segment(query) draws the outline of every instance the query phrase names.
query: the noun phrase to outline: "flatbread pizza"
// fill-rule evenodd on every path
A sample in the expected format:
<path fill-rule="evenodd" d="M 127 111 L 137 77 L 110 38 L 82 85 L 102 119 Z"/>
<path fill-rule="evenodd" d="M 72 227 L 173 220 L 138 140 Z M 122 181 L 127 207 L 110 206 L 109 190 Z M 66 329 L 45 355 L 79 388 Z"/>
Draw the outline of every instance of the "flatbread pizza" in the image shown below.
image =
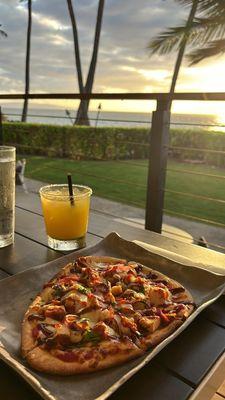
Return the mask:
<path fill-rule="evenodd" d="M 142 355 L 150 348 L 161 342 L 173 332 L 187 319 L 194 309 L 193 297 L 182 285 L 157 271 L 146 267 L 138 263 L 121 259 L 99 256 L 88 256 L 79 258 L 74 262 L 68 264 L 52 279 L 46 284 L 29 307 L 23 319 L 21 348 L 22 354 L 32 368 L 51 374 L 68 375 L 90 372 L 113 366 Z"/>

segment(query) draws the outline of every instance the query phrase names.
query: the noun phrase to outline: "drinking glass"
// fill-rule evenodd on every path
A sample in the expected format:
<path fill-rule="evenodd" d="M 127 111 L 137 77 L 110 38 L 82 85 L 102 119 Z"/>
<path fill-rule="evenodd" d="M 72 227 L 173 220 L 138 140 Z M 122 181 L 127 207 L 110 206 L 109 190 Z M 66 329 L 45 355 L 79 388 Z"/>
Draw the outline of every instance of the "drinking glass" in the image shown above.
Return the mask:
<path fill-rule="evenodd" d="M 4 247 L 9 245 L 14 242 L 14 235 L 15 213 L 15 157 L 16 151 L 15 147 L 5 146 L 0 146 L 0 247 Z"/>
<path fill-rule="evenodd" d="M 40 190 L 40 194 L 46 229 L 48 237 L 48 246 L 57 250 L 72 250 L 85 247 L 86 243 L 86 236 L 88 224 L 90 197 L 93 191 L 88 187 L 80 185 L 73 185 L 73 197 L 69 193 L 68 186 L 63 184 L 61 185 L 58 184 L 54 185 L 43 186 Z"/>

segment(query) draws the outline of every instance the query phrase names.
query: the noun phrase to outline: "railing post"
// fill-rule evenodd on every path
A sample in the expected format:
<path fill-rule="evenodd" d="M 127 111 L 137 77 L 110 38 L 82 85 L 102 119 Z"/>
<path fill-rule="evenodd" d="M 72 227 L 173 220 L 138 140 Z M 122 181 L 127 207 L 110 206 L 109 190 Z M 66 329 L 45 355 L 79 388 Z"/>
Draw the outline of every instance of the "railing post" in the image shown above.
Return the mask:
<path fill-rule="evenodd" d="M 145 224 L 144 228 L 161 234 L 163 214 L 164 193 L 166 174 L 167 158 L 168 154 L 169 136 L 170 113 L 169 106 L 169 101 L 157 100 L 157 108 L 152 115 L 152 123 L 150 137 L 149 164 L 148 174 L 147 193 L 146 209 Z"/>
<path fill-rule="evenodd" d="M 0 108 L 0 145 L 3 145 L 3 133 L 2 118 L 2 114 L 1 105 Z"/>

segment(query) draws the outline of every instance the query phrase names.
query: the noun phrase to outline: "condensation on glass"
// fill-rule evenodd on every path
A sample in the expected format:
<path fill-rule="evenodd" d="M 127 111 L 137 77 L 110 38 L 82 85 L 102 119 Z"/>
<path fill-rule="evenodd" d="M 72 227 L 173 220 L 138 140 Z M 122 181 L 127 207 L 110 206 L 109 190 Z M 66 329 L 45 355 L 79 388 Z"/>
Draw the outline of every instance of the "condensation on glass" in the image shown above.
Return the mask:
<path fill-rule="evenodd" d="M 14 242 L 14 236 L 15 214 L 15 157 L 16 151 L 15 147 L 4 146 L 0 146 L 0 247 L 4 247 L 9 245 Z"/>

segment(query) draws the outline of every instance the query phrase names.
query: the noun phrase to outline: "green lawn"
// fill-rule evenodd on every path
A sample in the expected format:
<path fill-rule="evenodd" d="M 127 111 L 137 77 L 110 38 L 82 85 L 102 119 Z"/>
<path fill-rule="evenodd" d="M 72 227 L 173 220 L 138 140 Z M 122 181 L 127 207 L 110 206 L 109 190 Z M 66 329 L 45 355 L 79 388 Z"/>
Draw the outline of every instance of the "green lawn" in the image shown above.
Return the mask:
<path fill-rule="evenodd" d="M 66 182 L 66 175 L 68 172 L 72 173 L 74 183 L 78 183 L 87 185 L 93 188 L 94 194 L 109 199 L 140 207 L 145 207 L 147 172 L 147 161 L 140 160 L 130 161 L 76 161 L 61 159 L 32 156 L 26 156 L 27 161 L 26 172 L 26 177 L 52 183 L 62 183 Z M 203 165 L 192 165 L 173 161 L 169 161 L 167 176 L 166 189 L 169 190 L 213 198 L 222 199 L 221 203 L 182 195 L 173 193 L 166 192 L 164 205 L 167 213 L 179 213 L 204 219 L 219 223 L 225 224 L 225 181 L 213 175 L 218 175 L 225 178 L 225 170 Z M 186 171 L 209 174 L 214 176 L 205 176 L 189 174 Z M 171 168 L 178 171 L 170 171 Z"/>

